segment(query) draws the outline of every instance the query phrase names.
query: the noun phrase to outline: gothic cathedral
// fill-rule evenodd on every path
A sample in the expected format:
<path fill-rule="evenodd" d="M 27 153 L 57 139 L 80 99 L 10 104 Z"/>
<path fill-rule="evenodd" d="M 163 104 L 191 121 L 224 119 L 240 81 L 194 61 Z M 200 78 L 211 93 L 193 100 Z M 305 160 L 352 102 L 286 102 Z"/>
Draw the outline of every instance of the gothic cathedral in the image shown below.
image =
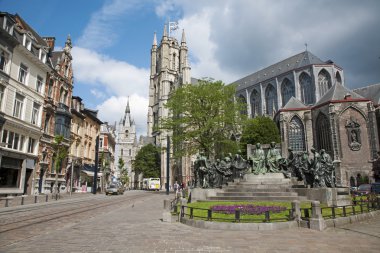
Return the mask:
<path fill-rule="evenodd" d="M 166 183 L 166 176 L 167 155 L 166 150 L 167 144 L 167 140 L 173 134 L 167 131 L 159 129 L 160 121 L 163 117 L 168 117 L 169 113 L 164 106 L 168 99 L 171 91 L 182 85 L 191 83 L 190 71 L 190 67 L 188 63 L 188 50 L 184 30 L 182 33 L 181 43 L 178 43 L 177 39 L 168 34 L 167 26 L 165 25 L 160 45 L 157 45 L 156 33 L 155 32 L 151 52 L 151 66 L 149 92 L 148 130 L 148 136 L 153 138 L 155 146 L 162 147 L 161 158 L 161 186 L 163 190 Z M 190 160 L 184 157 L 181 161 L 174 163 L 173 159 L 170 159 L 169 182 L 171 186 L 175 181 L 182 182 L 186 182 L 190 180 Z"/>

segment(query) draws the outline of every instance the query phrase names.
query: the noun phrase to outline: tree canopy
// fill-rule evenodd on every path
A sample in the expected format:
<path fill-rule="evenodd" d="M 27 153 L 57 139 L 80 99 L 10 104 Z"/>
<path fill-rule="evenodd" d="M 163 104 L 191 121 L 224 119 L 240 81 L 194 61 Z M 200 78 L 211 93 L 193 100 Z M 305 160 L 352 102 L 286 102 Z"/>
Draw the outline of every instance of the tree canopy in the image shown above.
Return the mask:
<path fill-rule="evenodd" d="M 140 149 L 135 158 L 135 159 L 132 164 L 132 168 L 134 172 L 138 174 L 142 173 L 144 178 L 148 178 L 152 177 L 156 178 L 160 177 L 160 169 L 161 171 L 160 162 L 160 152 L 159 148 L 158 148 L 152 144 L 147 144 Z"/>
<path fill-rule="evenodd" d="M 172 138 L 174 149 L 174 156 L 179 157 L 185 155 L 191 155 L 203 151 L 207 157 L 212 157 L 220 156 L 224 153 L 236 151 L 238 147 L 236 141 L 230 137 L 237 134 L 246 116 L 240 113 L 245 109 L 246 105 L 235 98 L 235 85 L 226 85 L 221 81 L 204 80 L 199 80 L 197 85 L 185 84 L 172 92 L 166 106 L 171 113 L 171 116 L 162 120 L 161 127 L 174 133 Z"/>
<path fill-rule="evenodd" d="M 275 123 L 271 118 L 264 116 L 259 116 L 252 119 L 247 120 L 244 126 L 241 139 L 241 143 L 244 147 L 248 144 L 254 144 L 259 143 L 264 144 L 268 144 L 271 142 L 275 142 L 277 143 L 281 141 L 279 131 Z"/>
<path fill-rule="evenodd" d="M 68 156 L 68 146 L 64 144 L 64 136 L 62 135 L 57 135 L 54 137 L 54 141 L 52 144 L 54 151 L 54 157 L 53 155 L 54 163 L 54 167 L 56 171 L 60 171 L 61 169 L 62 163 L 64 159 Z"/>

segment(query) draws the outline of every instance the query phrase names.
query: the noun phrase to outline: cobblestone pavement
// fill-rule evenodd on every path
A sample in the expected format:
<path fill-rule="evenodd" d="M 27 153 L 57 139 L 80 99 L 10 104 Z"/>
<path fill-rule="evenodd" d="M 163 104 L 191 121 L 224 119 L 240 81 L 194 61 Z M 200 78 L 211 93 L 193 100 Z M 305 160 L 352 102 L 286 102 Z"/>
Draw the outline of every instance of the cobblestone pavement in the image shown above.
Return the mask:
<path fill-rule="evenodd" d="M 362 253 L 373 252 L 379 252 L 380 246 L 380 215 L 368 221 L 352 224 L 336 229 L 330 228 L 322 232 L 301 228 L 289 230 L 271 231 L 235 231 L 205 230 L 191 227 L 178 223 L 165 223 L 161 221 L 163 209 L 163 200 L 169 197 L 161 193 L 151 193 L 139 191 L 131 191 L 122 196 L 104 196 L 104 201 L 109 201 L 109 199 L 120 200 L 120 203 L 95 214 L 83 217 L 79 220 L 71 220 L 67 216 L 67 222 L 47 229 L 42 232 L 34 231 L 35 236 L 23 239 L 21 234 L 19 241 L 7 246 L 0 248 L 0 252 L 121 252 L 213 252 L 330 252 L 358 252 Z M 141 194 L 145 197 L 133 201 L 127 201 L 133 197 Z M 31 226 L 31 230 L 37 229 Z"/>

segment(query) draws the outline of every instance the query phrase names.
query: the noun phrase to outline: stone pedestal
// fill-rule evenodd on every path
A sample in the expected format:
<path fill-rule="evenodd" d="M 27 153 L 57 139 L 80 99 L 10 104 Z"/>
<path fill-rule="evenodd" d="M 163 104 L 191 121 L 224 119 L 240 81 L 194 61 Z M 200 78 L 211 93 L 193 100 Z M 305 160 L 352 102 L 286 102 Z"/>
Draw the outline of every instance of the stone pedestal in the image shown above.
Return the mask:
<path fill-rule="evenodd" d="M 311 200 L 318 201 L 322 204 L 325 204 L 329 206 L 335 206 L 350 205 L 351 203 L 351 198 L 349 192 L 349 188 L 343 187 L 341 188 L 292 188 L 292 192 L 293 191 L 297 192 L 299 196 L 304 196 L 308 199 Z"/>
<path fill-rule="evenodd" d="M 206 189 L 198 188 L 194 188 L 190 190 L 191 194 L 192 203 L 193 202 L 200 200 L 205 200 L 209 197 L 212 197 L 218 195 L 216 194 L 224 191 L 221 189 Z"/>

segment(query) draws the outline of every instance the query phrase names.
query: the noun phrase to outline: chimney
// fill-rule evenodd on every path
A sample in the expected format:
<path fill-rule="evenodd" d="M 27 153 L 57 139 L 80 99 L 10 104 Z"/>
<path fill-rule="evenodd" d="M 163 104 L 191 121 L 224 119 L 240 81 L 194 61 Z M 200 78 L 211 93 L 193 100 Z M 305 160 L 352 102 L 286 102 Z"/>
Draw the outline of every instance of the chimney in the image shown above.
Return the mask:
<path fill-rule="evenodd" d="M 55 37 L 43 37 L 43 38 L 46 42 L 51 50 L 52 51 L 54 51 L 55 43 Z"/>

